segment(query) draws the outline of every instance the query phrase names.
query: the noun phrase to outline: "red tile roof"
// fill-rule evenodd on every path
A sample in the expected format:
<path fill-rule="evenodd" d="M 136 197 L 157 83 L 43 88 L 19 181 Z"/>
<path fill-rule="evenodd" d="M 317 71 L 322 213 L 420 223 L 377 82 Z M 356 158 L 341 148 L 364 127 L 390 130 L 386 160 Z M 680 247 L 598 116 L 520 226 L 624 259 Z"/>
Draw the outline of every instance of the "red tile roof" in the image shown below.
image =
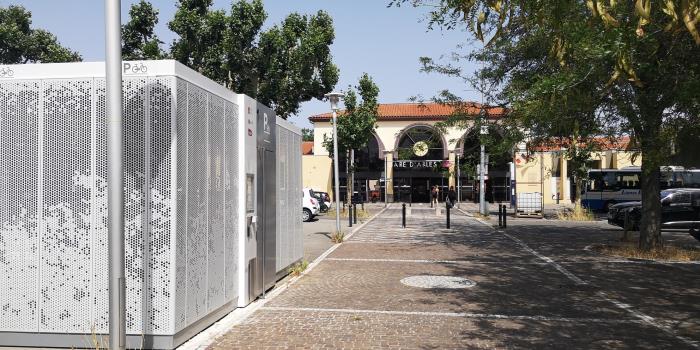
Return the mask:
<path fill-rule="evenodd" d="M 618 138 L 602 137 L 597 137 L 590 141 L 597 144 L 597 149 L 602 150 L 631 150 L 635 147 L 631 144 L 631 140 L 629 136 L 623 136 Z M 534 151 L 557 151 L 569 145 L 570 141 L 561 141 L 554 140 L 547 142 L 542 142 L 537 145 L 532 145 L 531 149 Z"/>
<path fill-rule="evenodd" d="M 302 155 L 312 155 L 314 154 L 313 151 L 314 142 L 312 141 L 306 141 L 302 142 Z"/>
<path fill-rule="evenodd" d="M 459 105 L 449 105 L 434 103 L 408 103 L 380 104 L 378 107 L 379 116 L 378 120 L 443 120 L 452 115 L 459 109 L 460 112 L 475 116 L 479 114 L 482 106 L 478 103 L 470 103 L 472 102 Z M 499 107 L 487 107 L 487 113 L 490 118 L 498 118 L 504 114 L 504 109 Z M 309 117 L 310 122 L 329 121 L 332 117 L 332 113 L 325 113 L 316 115 Z M 338 115 L 342 115 L 344 111 L 340 111 Z"/>

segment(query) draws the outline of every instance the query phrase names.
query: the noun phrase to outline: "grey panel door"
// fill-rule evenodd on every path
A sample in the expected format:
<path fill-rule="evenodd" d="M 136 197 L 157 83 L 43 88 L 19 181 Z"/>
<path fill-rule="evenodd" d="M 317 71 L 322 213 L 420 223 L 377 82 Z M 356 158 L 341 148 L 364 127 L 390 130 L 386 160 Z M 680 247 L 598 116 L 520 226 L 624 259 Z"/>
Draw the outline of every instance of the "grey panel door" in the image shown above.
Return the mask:
<path fill-rule="evenodd" d="M 255 290 L 260 294 L 274 285 L 276 281 L 276 211 L 275 207 L 276 199 L 276 178 L 275 167 L 276 161 L 274 156 L 274 152 L 261 148 L 257 148 L 258 164 L 258 172 L 257 193 L 258 197 L 257 208 L 258 217 L 257 236 L 256 282 Z"/>
<path fill-rule="evenodd" d="M 276 210 L 276 194 L 277 190 L 276 185 L 276 165 L 275 152 L 266 150 L 264 158 L 264 219 L 263 223 L 265 228 L 264 233 L 264 289 L 272 288 L 276 281 L 276 223 L 277 219 Z"/>

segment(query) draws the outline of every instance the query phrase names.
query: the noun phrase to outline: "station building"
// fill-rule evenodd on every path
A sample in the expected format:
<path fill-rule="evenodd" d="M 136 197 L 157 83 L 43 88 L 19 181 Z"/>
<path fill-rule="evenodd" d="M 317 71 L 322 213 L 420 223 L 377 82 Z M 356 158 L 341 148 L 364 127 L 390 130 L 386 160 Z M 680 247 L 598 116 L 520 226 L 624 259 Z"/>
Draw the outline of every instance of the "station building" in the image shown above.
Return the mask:
<path fill-rule="evenodd" d="M 429 202 L 430 190 L 434 185 L 440 187 L 440 201 L 444 200 L 450 185 L 458 189 L 461 201 L 476 201 L 479 197 L 479 179 L 477 173 L 480 151 L 479 137 L 472 120 L 457 127 L 451 127 L 440 133 L 435 123 L 444 122 L 455 113 L 455 107 L 441 104 L 429 103 L 379 104 L 377 124 L 366 147 L 355 152 L 355 190 L 368 201 L 409 202 Z M 567 162 L 562 156 L 562 147 L 541 148 L 533 152 L 527 152 L 524 146 L 520 149 L 495 152 L 487 147 L 488 161 L 486 180 L 486 199 L 491 202 L 510 202 L 516 193 L 541 192 L 545 204 L 574 199 L 571 173 L 567 168 Z M 310 116 L 309 120 L 314 124 L 314 141 L 305 143 L 303 147 L 303 186 L 333 194 L 333 176 L 332 159 L 323 144 L 325 138 L 332 137 L 331 113 Z M 642 159 L 629 149 L 629 139 L 621 139 L 614 142 L 606 141 L 601 143 L 602 151 L 594 153 L 591 162 L 591 168 L 620 168 L 640 165 Z M 497 134 L 497 124 L 504 114 L 504 109 L 495 107 L 485 107 L 483 111 L 491 126 L 488 130 Z M 339 161 L 341 200 L 345 200 L 348 177 L 346 155 L 341 153 Z M 482 110 L 480 104 L 474 103 L 466 107 L 461 107 L 459 113 L 476 118 Z"/>

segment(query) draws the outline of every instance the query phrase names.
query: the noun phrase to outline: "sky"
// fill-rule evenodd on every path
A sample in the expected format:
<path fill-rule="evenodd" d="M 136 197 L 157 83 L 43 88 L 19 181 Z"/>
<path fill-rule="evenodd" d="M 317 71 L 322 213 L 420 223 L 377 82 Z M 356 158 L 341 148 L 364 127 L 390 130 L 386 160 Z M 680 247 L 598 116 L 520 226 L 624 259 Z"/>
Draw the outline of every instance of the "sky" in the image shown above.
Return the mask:
<path fill-rule="evenodd" d="M 438 58 L 443 55 L 448 55 L 460 44 L 468 44 L 469 34 L 461 30 L 447 31 L 435 30 L 429 31 L 425 22 L 425 9 L 408 6 L 387 8 L 388 0 L 263 0 L 268 17 L 264 27 L 270 27 L 281 22 L 289 13 L 313 14 L 320 10 L 326 11 L 333 17 L 336 34 L 336 39 L 331 49 L 334 60 L 340 71 L 340 80 L 335 90 L 346 90 L 349 85 L 356 85 L 359 78 L 365 72 L 371 75 L 380 89 L 379 103 L 396 103 L 409 102 L 409 97 L 418 96 L 428 99 L 446 89 L 465 99 L 479 100 L 477 93 L 460 79 L 420 72 L 419 56 Z M 104 61 L 104 0 L 0 0 L 0 6 L 21 5 L 32 12 L 33 27 L 47 29 L 58 37 L 61 44 L 79 52 L 85 61 Z M 167 23 L 173 18 L 176 1 L 152 0 L 151 2 L 160 12 L 156 33 L 168 46 L 177 36 L 167 28 Z M 288 119 L 299 127 L 311 127 L 308 116 L 329 112 L 329 102 L 313 100 L 302 104 L 299 114 Z M 127 22 L 129 6 L 138 0 L 122 0 L 122 21 Z M 214 0 L 213 8 L 230 9 L 231 0 Z"/>

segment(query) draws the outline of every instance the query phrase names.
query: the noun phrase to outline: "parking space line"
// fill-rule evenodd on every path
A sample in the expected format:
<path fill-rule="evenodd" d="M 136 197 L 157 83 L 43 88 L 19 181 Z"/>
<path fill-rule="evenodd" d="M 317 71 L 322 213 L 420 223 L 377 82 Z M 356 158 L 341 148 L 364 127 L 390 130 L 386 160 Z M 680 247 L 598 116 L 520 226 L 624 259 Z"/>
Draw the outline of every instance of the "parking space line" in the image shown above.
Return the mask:
<path fill-rule="evenodd" d="M 587 285 L 588 283 L 570 272 L 562 266 L 558 264 L 548 257 L 540 254 L 519 239 L 508 234 L 503 232 L 504 235 L 512 240 L 522 247 L 523 249 L 536 256 L 540 259 L 544 261 L 549 264 L 563 274 L 568 278 L 574 282 L 579 285 Z"/>
<path fill-rule="evenodd" d="M 376 314 L 406 316 L 431 316 L 446 317 L 465 318 L 482 319 L 505 320 L 517 320 L 540 321 L 552 322 L 593 323 L 603 323 L 628 324 L 641 323 L 641 321 L 633 319 L 616 319 L 594 318 L 578 318 L 558 317 L 538 315 L 510 315 L 498 314 L 476 313 L 450 312 L 433 312 L 411 311 L 376 310 L 362 309 L 319 308 L 287 307 L 283 307 L 263 306 L 261 310 L 280 311 L 321 312 L 336 313 L 367 314 Z"/>
<path fill-rule="evenodd" d="M 700 343 L 696 341 L 681 335 L 679 335 L 671 328 L 658 322 L 655 318 L 635 309 L 631 305 L 623 303 L 611 297 L 606 293 L 602 291 L 598 291 L 595 295 L 623 310 L 645 323 L 654 327 L 694 348 L 700 348 Z M 525 250 L 545 261 L 575 283 L 580 284 L 589 284 L 587 282 L 570 272 L 550 258 L 539 253 L 517 238 L 502 231 L 497 231 L 502 233 L 520 245 Z"/>

